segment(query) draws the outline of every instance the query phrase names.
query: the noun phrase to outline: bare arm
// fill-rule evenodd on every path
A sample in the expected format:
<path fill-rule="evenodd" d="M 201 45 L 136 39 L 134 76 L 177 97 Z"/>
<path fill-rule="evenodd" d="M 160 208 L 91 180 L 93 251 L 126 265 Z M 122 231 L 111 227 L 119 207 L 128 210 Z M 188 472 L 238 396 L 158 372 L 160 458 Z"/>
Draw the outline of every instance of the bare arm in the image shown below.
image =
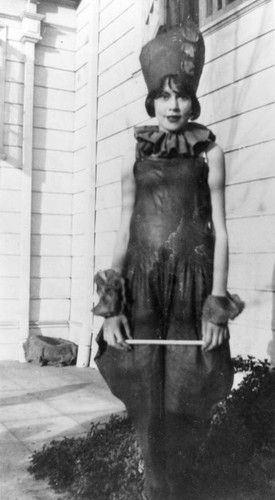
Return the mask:
<path fill-rule="evenodd" d="M 215 236 L 214 265 L 212 295 L 225 296 L 227 288 L 228 268 L 228 238 L 225 219 L 225 164 L 223 151 L 217 144 L 208 152 L 209 166 L 209 185 L 211 194 L 212 214 L 212 218 L 214 226 Z"/>
<path fill-rule="evenodd" d="M 212 213 L 212 218 L 214 227 L 215 235 L 214 262 L 213 278 L 212 295 L 219 296 L 225 296 L 227 288 L 228 268 L 228 239 L 225 218 L 225 169 L 224 154 L 221 148 L 216 143 L 207 152 L 209 167 L 209 174 L 208 181 L 211 195 Z M 224 340 L 228 338 L 228 331 L 227 327 L 215 325 L 208 322 L 203 322 L 203 334 L 206 350 L 211 350 L 222 344 Z"/>
<path fill-rule="evenodd" d="M 135 200 L 135 182 L 133 173 L 134 155 L 132 149 L 127 150 L 126 154 L 123 160 L 122 171 L 122 199 L 121 218 L 114 249 L 112 263 L 112 268 L 119 272 L 122 271 L 124 261 L 128 245 L 129 237 L 129 228 Z"/>
<path fill-rule="evenodd" d="M 123 160 L 122 171 L 122 200 L 121 219 L 119 228 L 116 239 L 113 255 L 112 264 L 112 268 L 119 272 L 122 272 L 124 262 L 128 245 L 130 224 L 132 214 L 135 201 L 135 182 L 133 173 L 134 157 L 134 153 L 132 149 L 127 151 Z M 122 313 L 121 315 L 109 318 L 104 321 L 103 328 L 104 339 L 110 346 L 128 351 L 132 348 L 126 343 L 122 331 L 122 327 L 128 339 L 131 337 L 130 330 L 126 316 Z"/>

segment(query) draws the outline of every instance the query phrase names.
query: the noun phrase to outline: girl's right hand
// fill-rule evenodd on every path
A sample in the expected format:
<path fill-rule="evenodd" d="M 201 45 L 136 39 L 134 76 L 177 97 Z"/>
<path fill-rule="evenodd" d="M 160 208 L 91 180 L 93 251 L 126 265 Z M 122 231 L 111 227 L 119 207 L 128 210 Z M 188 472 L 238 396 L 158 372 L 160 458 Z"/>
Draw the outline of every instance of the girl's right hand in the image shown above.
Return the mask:
<path fill-rule="evenodd" d="M 127 351 L 131 351 L 131 346 L 125 342 L 125 339 L 122 333 L 122 327 L 123 327 L 126 337 L 130 339 L 131 337 L 129 325 L 128 321 L 125 315 L 121 313 L 121 315 L 116 316 L 105 319 L 103 326 L 103 337 L 107 344 L 113 347 Z"/>

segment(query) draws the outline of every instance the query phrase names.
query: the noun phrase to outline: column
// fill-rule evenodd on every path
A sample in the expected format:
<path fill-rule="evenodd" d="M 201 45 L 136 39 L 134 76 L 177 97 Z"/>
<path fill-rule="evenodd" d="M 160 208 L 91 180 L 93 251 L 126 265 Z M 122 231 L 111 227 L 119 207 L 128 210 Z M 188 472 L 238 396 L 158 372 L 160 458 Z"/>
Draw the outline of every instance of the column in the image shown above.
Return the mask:
<path fill-rule="evenodd" d="M 78 356 L 77 361 L 77 367 L 88 367 L 91 354 L 92 326 L 92 315 L 91 310 L 92 306 L 93 292 L 94 260 L 94 225 L 95 203 L 96 154 L 97 150 L 97 90 L 98 68 L 98 18 L 99 14 L 98 5 L 98 0 L 93 0 L 90 4 L 89 49 L 89 57 L 88 78 L 89 92 L 87 124 L 87 156 L 89 163 L 87 164 L 86 177 L 85 210 L 85 245 L 84 249 L 86 276 L 84 285 L 85 289 L 85 304 L 84 311 L 83 326 L 79 342 Z"/>
<path fill-rule="evenodd" d="M 21 273 L 20 296 L 20 322 L 19 345 L 19 361 L 25 361 L 23 346 L 29 335 L 30 297 L 30 275 L 31 253 L 31 226 L 32 204 L 32 164 L 33 142 L 33 113 L 34 91 L 34 76 L 35 44 L 41 39 L 40 30 L 41 20 L 45 17 L 36 13 L 36 4 L 32 3 L 28 0 L 25 11 L 21 14 L 22 24 L 22 36 L 21 40 L 24 50 L 25 58 L 24 81 L 23 122 L 23 139 L 22 162 L 22 203 L 21 226 Z"/>

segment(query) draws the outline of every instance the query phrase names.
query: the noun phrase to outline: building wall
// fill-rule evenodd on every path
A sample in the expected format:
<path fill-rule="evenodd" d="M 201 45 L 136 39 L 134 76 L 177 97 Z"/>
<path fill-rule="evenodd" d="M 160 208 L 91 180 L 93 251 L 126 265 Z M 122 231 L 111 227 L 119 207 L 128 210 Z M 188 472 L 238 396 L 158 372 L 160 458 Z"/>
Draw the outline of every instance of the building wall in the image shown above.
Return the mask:
<path fill-rule="evenodd" d="M 92 52 L 96 51 L 96 61 L 97 59 L 97 47 L 93 45 L 93 23 L 98 21 L 92 18 L 98 15 L 97 9 L 93 12 L 93 6 L 89 0 L 84 0 L 80 3 L 77 13 L 76 49 L 75 58 L 75 122 L 74 145 L 74 170 L 73 193 L 73 224 L 72 228 L 73 236 L 72 259 L 71 320 L 70 326 L 71 338 L 77 342 L 87 347 L 85 357 L 87 362 L 88 353 L 91 337 L 91 332 L 92 282 L 92 259 L 88 259 L 88 255 L 92 248 L 92 236 L 89 226 L 93 221 L 94 216 L 92 208 L 94 196 L 94 187 L 92 183 L 94 168 L 92 164 L 92 158 L 91 143 L 95 144 L 95 137 L 92 132 L 91 123 L 96 123 L 96 117 L 91 116 L 91 99 L 96 104 L 96 92 L 93 88 L 93 81 L 96 74 L 92 77 L 91 72 L 91 64 L 94 57 Z"/>
<path fill-rule="evenodd" d="M 33 137 L 25 130 L 25 144 L 33 139 L 33 153 L 31 179 L 27 181 L 23 163 L 23 120 L 27 104 L 24 100 L 24 91 L 29 84 L 29 75 L 24 73 L 26 60 L 21 14 L 27 9 L 27 0 L 17 0 L 12 2 L 0 1 L 1 69 L 1 73 L 4 77 L 4 109 L 0 112 L 4 130 L 4 152 L 0 151 L 1 157 L 0 188 L 0 329 L 1 359 L 18 359 L 22 334 L 23 301 L 27 296 L 25 271 L 22 267 L 22 254 L 26 251 L 24 244 L 28 238 L 27 229 L 23 215 L 26 199 L 26 185 L 31 187 L 27 201 L 31 203 L 30 300 L 30 332 L 68 338 L 69 332 L 71 286 L 72 222 L 73 194 L 73 160 L 75 89 L 75 9 L 48 2 L 39 2 L 37 11 L 44 17 L 41 28 L 42 39 L 35 45 L 33 123 Z M 5 29 L 6 41 L 2 36 Z"/>
<path fill-rule="evenodd" d="M 6 2 L 0 0 L 0 62 L 1 66 L 0 87 L 0 107 L 3 120 L 0 124 L 1 190 L 0 211 L 0 359 L 18 359 L 19 347 L 29 334 L 33 333 L 72 339 L 85 348 L 86 364 L 90 353 L 93 261 L 93 220 L 95 136 L 96 119 L 97 45 L 97 2 L 83 0 L 76 9 L 77 2 L 55 2 L 51 0 L 28 4 L 26 0 Z M 25 53 L 26 48 L 22 39 L 24 19 L 20 15 L 26 10 L 33 16 L 35 25 L 41 21 L 41 40 L 34 44 L 33 127 L 23 130 L 23 120 L 30 96 L 26 89 L 32 85 L 31 76 L 26 69 L 32 67 Z M 26 145 L 33 143 L 30 169 L 26 170 L 23 150 L 24 136 Z M 27 247 L 31 236 L 31 247 L 29 255 Z M 24 266 L 30 264 L 30 274 Z M 2 141 L 2 129 L 6 133 Z M 28 221 L 28 205 L 31 213 Z"/>
<path fill-rule="evenodd" d="M 92 326 L 93 275 L 96 270 L 109 267 L 120 216 L 121 198 L 121 166 L 124 149 L 130 145 L 134 147 L 133 126 L 150 123 L 144 107 L 146 91 L 138 60 L 141 45 L 154 35 L 160 21 L 159 0 L 82 0 L 77 10 L 61 2 L 39 2 L 37 11 L 44 16 L 41 33 L 42 39 L 35 47 L 33 148 L 30 295 L 30 332 L 73 339 L 81 346 L 80 366 L 86 365 L 90 350 L 91 331 L 97 332 L 102 322 L 95 318 Z M 274 53 L 270 49 L 274 43 L 274 19 L 272 1 L 246 2 L 223 18 L 211 25 L 203 27 L 206 45 L 206 63 L 199 90 L 202 113 L 200 120 L 213 130 L 226 153 L 227 175 L 226 197 L 230 250 L 229 289 L 240 294 L 247 304 L 245 312 L 231 325 L 231 340 L 233 355 L 240 353 L 275 358 L 274 336 L 274 206 L 273 202 L 274 180 L 272 161 L 274 149 Z M 4 93 L 0 93 L 0 108 L 4 106 L 0 131 L 0 337 L 1 359 L 16 359 L 20 332 L 22 276 L 22 220 L 24 180 L 22 161 L 24 91 L 24 54 L 20 14 L 26 6 L 26 0 L 7 2 L 0 0 L 0 56 Z M 5 133 L 1 142 L 3 124 Z"/>
<path fill-rule="evenodd" d="M 239 293 L 246 302 L 245 312 L 231 325 L 231 342 L 233 355 L 248 354 L 275 359 L 274 322 L 274 230 L 274 171 L 272 167 L 274 147 L 274 51 L 269 50 L 274 44 L 274 9 L 271 1 L 245 2 L 211 25 L 203 27 L 206 45 L 206 62 L 199 90 L 202 114 L 199 120 L 210 127 L 217 134 L 217 140 L 225 150 L 227 179 L 226 196 L 227 220 L 229 234 L 230 256 L 229 290 Z M 109 267 L 120 213 L 120 168 L 124 148 L 133 142 L 133 125 L 152 123 L 145 114 L 144 104 L 146 91 L 140 69 L 137 64 L 137 47 L 136 38 L 148 27 L 143 24 L 137 29 L 139 15 L 144 23 L 146 16 L 137 2 L 115 0 L 111 1 L 100 1 L 98 116 L 96 192 L 95 269 Z M 96 331 L 100 323 L 97 319 L 94 326 Z M 148 2 L 149 7 L 155 2 Z"/>
<path fill-rule="evenodd" d="M 230 252 L 229 289 L 238 293 L 246 302 L 245 311 L 231 324 L 231 342 L 233 354 L 252 354 L 262 358 L 271 357 L 275 363 L 274 318 L 274 251 L 275 247 L 274 216 L 274 200 L 275 178 L 273 163 L 273 157 L 275 150 L 274 120 L 275 104 L 275 54 L 270 48 L 275 44 L 274 25 L 274 4 L 270 1 L 252 3 L 248 11 L 243 4 L 230 21 L 216 29 L 209 27 L 205 29 L 206 53 L 206 62 L 199 90 L 202 109 L 202 122 L 207 123 L 216 135 L 226 154 L 226 207 Z"/>
<path fill-rule="evenodd" d="M 20 244 L 21 222 L 21 188 L 22 184 L 21 171 L 22 145 L 23 97 L 23 86 L 24 56 L 20 40 L 21 34 L 21 22 L 19 15 L 24 6 L 24 2 L 19 0 L 13 3 L 1 1 L 0 6 L 1 62 L 1 92 L 3 99 L 1 103 L 1 133 L 3 129 L 3 145 L 0 162 L 0 332 L 1 356 L 8 358 L 13 355 L 14 347 L 18 345 L 20 305 Z"/>
<path fill-rule="evenodd" d="M 99 7 L 98 107 L 97 112 L 98 123 L 97 144 L 96 193 L 95 218 L 95 270 L 110 268 L 113 247 L 120 217 L 121 197 L 121 163 L 125 147 L 132 143 L 134 148 L 133 127 L 139 121 L 147 118 L 143 107 L 142 100 L 145 93 L 145 86 L 139 74 L 134 77 L 135 65 L 137 26 L 139 10 L 135 1 L 131 0 L 115 0 L 111 1 L 100 0 Z M 102 322 L 94 317 L 94 327 L 96 331 Z"/>
<path fill-rule="evenodd" d="M 76 42 L 75 25 L 75 9 L 42 1 L 38 7 L 38 12 L 44 15 L 41 32 L 42 39 L 36 44 L 35 55 L 34 120 L 33 154 L 32 219 L 31 279 L 31 293 L 30 312 L 31 332 L 58 337 L 68 338 L 69 332 L 71 285 L 72 225 L 73 193 L 74 128 L 75 106 L 75 46 Z"/>

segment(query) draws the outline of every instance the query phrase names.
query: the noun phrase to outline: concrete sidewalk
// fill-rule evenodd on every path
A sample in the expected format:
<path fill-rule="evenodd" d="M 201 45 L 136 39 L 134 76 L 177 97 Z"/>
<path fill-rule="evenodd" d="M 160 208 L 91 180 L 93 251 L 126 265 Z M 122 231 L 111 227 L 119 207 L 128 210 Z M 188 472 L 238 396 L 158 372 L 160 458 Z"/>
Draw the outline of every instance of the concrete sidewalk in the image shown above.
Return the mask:
<path fill-rule="evenodd" d="M 40 450 L 44 444 L 54 439 L 60 439 L 66 436 L 76 436 L 85 435 L 90 426 L 92 420 L 103 419 L 113 413 L 124 411 L 124 407 L 121 402 L 112 396 L 103 379 L 95 369 L 87 368 L 65 367 L 61 368 L 51 367 L 42 367 L 27 363 L 1 361 L 0 366 L 0 495 L 0 500 L 54 500 L 60 498 L 44 481 L 36 481 L 27 471 L 31 455 L 34 450 Z"/>

